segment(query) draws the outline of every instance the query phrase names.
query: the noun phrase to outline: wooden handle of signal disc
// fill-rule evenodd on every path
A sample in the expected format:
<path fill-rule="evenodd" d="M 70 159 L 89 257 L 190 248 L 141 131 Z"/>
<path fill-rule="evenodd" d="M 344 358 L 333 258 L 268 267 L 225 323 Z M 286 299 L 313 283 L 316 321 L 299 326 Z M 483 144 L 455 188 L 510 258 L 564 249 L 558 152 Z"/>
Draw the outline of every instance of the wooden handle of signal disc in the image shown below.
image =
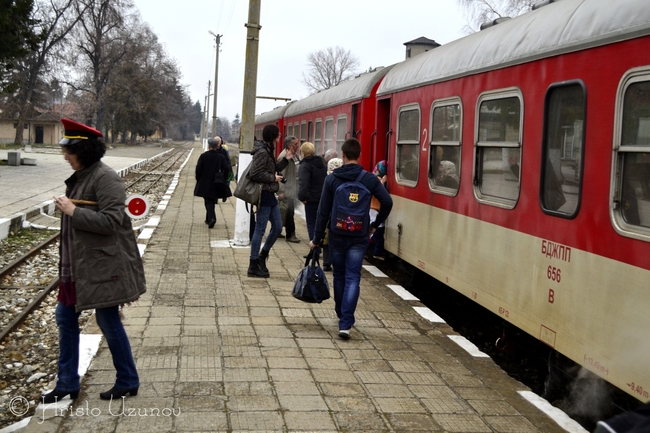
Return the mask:
<path fill-rule="evenodd" d="M 74 199 L 70 199 L 70 203 L 71 202 L 76 205 L 90 205 L 94 206 L 98 204 L 98 203 L 94 201 L 82 200 Z"/>

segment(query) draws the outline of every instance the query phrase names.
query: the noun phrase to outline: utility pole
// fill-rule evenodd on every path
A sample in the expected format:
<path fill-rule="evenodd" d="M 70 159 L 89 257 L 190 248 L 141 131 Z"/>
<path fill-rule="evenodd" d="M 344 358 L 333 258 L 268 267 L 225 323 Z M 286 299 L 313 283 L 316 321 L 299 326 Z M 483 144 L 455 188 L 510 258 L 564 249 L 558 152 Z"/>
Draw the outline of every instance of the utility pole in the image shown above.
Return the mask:
<path fill-rule="evenodd" d="M 214 95 L 213 104 L 213 112 L 212 137 L 217 135 L 216 131 L 217 111 L 217 97 L 218 77 L 219 61 L 220 41 L 221 35 L 214 34 L 211 30 L 209 33 L 215 37 L 216 43 L 216 54 L 215 77 Z"/>
<path fill-rule="evenodd" d="M 208 84 L 208 91 L 205 98 L 205 115 L 204 119 L 205 125 L 205 138 L 208 138 L 208 130 L 207 125 L 208 127 L 209 111 L 209 107 L 208 102 L 210 94 L 211 86 L 211 82 L 209 79 Z"/>
<path fill-rule="evenodd" d="M 253 148 L 256 94 L 259 40 L 261 0 L 249 0 L 249 10 L 248 21 L 245 25 L 247 29 L 247 37 L 245 71 L 244 83 L 242 117 L 240 136 L 238 171 L 240 175 L 248 166 L 252 159 L 251 152 Z M 235 236 L 233 245 L 245 246 L 250 244 L 250 215 L 246 209 L 246 203 L 238 199 L 236 203 Z"/>

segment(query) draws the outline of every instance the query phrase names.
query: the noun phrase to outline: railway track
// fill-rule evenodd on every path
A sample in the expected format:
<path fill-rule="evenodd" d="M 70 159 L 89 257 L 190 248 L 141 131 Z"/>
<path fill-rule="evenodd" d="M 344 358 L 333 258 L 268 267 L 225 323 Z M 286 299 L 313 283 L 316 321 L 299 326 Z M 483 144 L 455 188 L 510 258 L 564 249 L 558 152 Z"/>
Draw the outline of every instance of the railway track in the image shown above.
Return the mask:
<path fill-rule="evenodd" d="M 8 408 L 12 398 L 18 396 L 25 398 L 29 406 L 17 413 L 9 410 L 0 411 L 0 429 L 33 414 L 43 390 L 56 376 L 58 353 L 58 330 L 56 326 L 55 311 L 57 302 L 58 274 L 58 231 L 45 231 L 33 229 L 26 229 L 13 236 L 26 238 L 11 244 L 10 238 L 0 243 L 0 407 Z M 127 174 L 124 179 L 128 195 L 136 194 L 146 196 L 153 210 L 167 190 L 174 175 L 191 150 L 189 145 L 183 146 Z M 81 312 L 80 323 L 82 329 L 92 316 L 92 310 Z"/>

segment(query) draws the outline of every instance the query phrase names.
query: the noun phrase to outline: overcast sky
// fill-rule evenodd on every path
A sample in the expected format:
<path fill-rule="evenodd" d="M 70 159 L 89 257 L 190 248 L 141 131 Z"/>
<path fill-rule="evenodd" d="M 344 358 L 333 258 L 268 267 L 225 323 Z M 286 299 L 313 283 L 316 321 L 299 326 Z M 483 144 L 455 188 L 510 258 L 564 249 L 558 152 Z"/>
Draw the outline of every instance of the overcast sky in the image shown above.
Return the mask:
<path fill-rule="evenodd" d="M 461 38 L 465 20 L 455 0 L 330 0 L 326 1 L 298 0 L 262 0 L 257 95 L 299 99 L 310 95 L 302 80 L 307 68 L 307 56 L 311 52 L 338 45 L 351 52 L 360 59 L 359 73 L 371 67 L 385 66 L 405 60 L 405 48 L 403 43 L 423 36 L 442 44 Z M 208 30 L 221 35 L 217 100 L 217 116 L 233 120 L 236 113 L 241 117 L 246 43 L 246 27 L 249 2 L 244 0 L 185 0 L 178 2 L 167 0 L 133 0 L 143 19 L 148 23 L 171 58 L 175 59 L 182 73 L 182 83 L 187 86 L 193 102 L 199 101 L 203 108 L 209 79 L 214 90 L 215 52 L 215 39 Z M 256 114 L 270 110 L 286 102 L 257 99 Z M 210 117 L 212 117 L 212 97 L 210 97 Z"/>

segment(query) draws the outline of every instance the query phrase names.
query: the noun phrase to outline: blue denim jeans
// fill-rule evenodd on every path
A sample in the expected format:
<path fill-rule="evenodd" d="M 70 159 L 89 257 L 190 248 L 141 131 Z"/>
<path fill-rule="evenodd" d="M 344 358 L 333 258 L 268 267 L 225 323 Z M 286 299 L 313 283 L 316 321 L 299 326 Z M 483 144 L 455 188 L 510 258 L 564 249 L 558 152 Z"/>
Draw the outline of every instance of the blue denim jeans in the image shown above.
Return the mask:
<path fill-rule="evenodd" d="M 108 344 L 113 360 L 113 364 L 116 370 L 116 379 L 115 386 L 122 389 L 131 389 L 139 386 L 139 378 L 133 358 L 129 341 L 119 316 L 119 307 L 100 308 L 96 309 L 96 320 Z M 56 387 L 57 391 L 70 393 L 80 389 L 80 378 L 78 373 L 79 361 L 79 337 L 80 331 L 78 323 L 79 314 L 75 310 L 75 306 L 66 306 L 62 303 L 58 303 L 56 310 L 56 320 L 59 331 L 59 347 L 60 351 L 58 369 L 58 381 Z"/>
<path fill-rule="evenodd" d="M 278 205 L 272 206 L 261 206 L 256 213 L 256 221 L 254 233 L 251 242 L 251 250 L 250 259 L 253 260 L 257 259 L 259 255 L 262 239 L 266 230 L 267 223 L 271 221 L 271 229 L 265 241 L 263 249 L 266 251 L 270 251 L 282 230 L 282 220 L 280 211 Z"/>
<path fill-rule="evenodd" d="M 368 247 L 369 241 L 367 237 L 355 237 L 339 236 L 329 233 L 329 246 L 331 262 L 333 269 L 333 278 L 335 309 L 339 322 L 339 330 L 349 330 L 355 322 L 354 312 L 355 312 L 360 293 L 361 270 L 365 253 Z"/>

